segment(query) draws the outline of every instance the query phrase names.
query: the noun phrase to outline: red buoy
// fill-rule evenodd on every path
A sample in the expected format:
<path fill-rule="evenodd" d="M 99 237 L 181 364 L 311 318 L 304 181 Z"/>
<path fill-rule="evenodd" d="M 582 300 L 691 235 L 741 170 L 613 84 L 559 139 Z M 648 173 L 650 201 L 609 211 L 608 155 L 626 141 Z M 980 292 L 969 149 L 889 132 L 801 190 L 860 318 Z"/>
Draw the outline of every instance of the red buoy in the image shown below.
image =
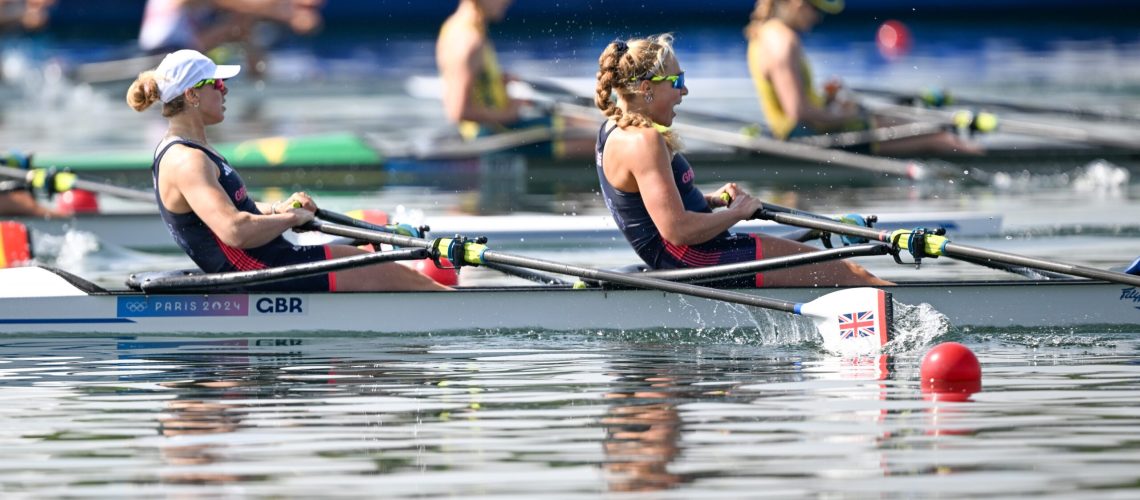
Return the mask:
<path fill-rule="evenodd" d="M 423 259 L 415 263 L 415 269 L 422 274 L 429 277 L 439 284 L 447 286 L 456 286 L 458 283 L 458 272 L 454 269 L 437 267 L 431 259 Z M 450 262 L 445 258 L 441 258 L 441 263 L 445 266 L 450 266 Z"/>
<path fill-rule="evenodd" d="M 924 394 L 932 395 L 927 398 L 945 401 L 964 401 L 972 394 L 981 390 L 981 368 L 976 356 L 968 347 L 956 342 L 946 342 L 933 347 L 923 358 L 920 369 L 921 387 Z"/>
<path fill-rule="evenodd" d="M 90 191 L 79 189 L 71 189 L 61 194 L 60 194 L 57 200 L 57 209 L 61 212 L 70 214 L 83 213 L 95 213 L 99 211 L 99 204 L 97 194 Z"/>
<path fill-rule="evenodd" d="M 887 59 L 892 60 L 897 59 L 909 52 L 911 45 L 911 35 L 907 27 L 902 22 L 895 20 L 886 20 L 879 28 L 876 35 L 876 44 L 882 56 Z"/>

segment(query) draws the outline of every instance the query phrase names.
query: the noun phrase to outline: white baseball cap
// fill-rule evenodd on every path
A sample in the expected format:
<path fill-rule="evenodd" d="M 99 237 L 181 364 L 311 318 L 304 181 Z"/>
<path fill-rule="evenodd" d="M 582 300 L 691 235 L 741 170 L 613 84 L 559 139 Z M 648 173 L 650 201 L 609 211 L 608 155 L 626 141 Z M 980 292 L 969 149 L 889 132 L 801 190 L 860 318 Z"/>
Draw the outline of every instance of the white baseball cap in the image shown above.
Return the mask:
<path fill-rule="evenodd" d="M 202 80 L 211 79 L 227 79 L 236 76 L 240 71 L 241 67 L 237 65 L 218 65 L 196 50 L 180 50 L 169 54 L 162 60 L 155 72 L 155 76 L 163 103 L 167 103 L 175 99 Z"/>

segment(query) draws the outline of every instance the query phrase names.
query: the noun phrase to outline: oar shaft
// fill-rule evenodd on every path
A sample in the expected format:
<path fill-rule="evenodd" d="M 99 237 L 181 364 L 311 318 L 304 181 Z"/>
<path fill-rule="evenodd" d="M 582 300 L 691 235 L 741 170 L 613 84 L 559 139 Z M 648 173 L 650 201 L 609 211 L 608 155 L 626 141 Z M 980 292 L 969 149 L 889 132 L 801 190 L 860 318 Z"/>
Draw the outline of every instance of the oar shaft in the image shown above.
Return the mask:
<path fill-rule="evenodd" d="M 887 175 L 897 176 L 914 180 L 921 179 L 927 175 L 929 167 L 913 162 L 858 154 L 840 150 L 823 148 L 762 137 L 748 137 L 739 133 L 686 124 L 674 123 L 672 128 L 680 133 L 697 140 L 788 158 L 825 164 L 832 164 Z M 556 105 L 561 114 L 597 118 L 599 113 L 596 108 L 561 102 Z"/>
<path fill-rule="evenodd" d="M 660 290 L 705 298 L 794 313 L 796 309 L 796 303 L 723 290 L 719 290 L 703 287 L 576 266 L 508 254 L 487 250 L 482 253 L 482 259 L 488 262 L 510 265 L 590 279 L 602 280 L 634 287 Z M 432 248 L 433 242 L 428 240 L 321 222 L 313 221 L 308 227 L 325 233 L 398 246 L 420 248 Z M 339 219 L 343 216 L 319 209 L 318 216 L 327 220 Z"/>
<path fill-rule="evenodd" d="M 73 182 L 73 187 L 89 191 L 116 197 L 127 200 L 155 203 L 156 201 L 153 191 L 145 191 L 85 180 L 78 179 Z"/>
<path fill-rule="evenodd" d="M 332 212 L 317 209 L 317 217 L 336 223 L 330 224 L 315 220 L 303 226 L 302 229 L 314 230 L 327 234 L 346 237 L 358 240 L 404 247 L 417 248 L 431 248 L 432 242 L 427 240 L 389 233 L 381 229 L 368 229 L 361 226 L 370 224 L 362 221 L 357 222 L 361 225 L 356 228 L 341 224 L 339 220 L 334 220 L 331 216 Z"/>
<path fill-rule="evenodd" d="M 856 131 L 832 133 L 826 133 L 790 140 L 792 142 L 826 148 L 847 147 L 864 144 L 939 134 L 945 132 L 946 128 L 942 124 L 925 122 L 915 122 L 904 124 Z"/>
<path fill-rule="evenodd" d="M 782 212 L 778 210 L 770 210 L 766 203 L 765 207 L 755 214 L 754 218 L 770 220 L 783 224 L 820 230 L 833 233 L 859 237 L 875 241 L 890 243 L 891 231 L 879 230 L 839 222 L 816 216 Z"/>
<path fill-rule="evenodd" d="M 90 181 L 76 178 L 72 183 L 72 186 L 77 188 L 130 200 L 140 201 L 154 203 L 155 199 L 153 192 L 133 189 L 113 185 L 105 183 Z M 10 167 L 0 166 L 0 177 L 4 177 L 28 181 L 29 171 Z"/>
<path fill-rule="evenodd" d="M 987 260 L 1009 264 L 1030 267 L 1068 275 L 1140 286 L 1140 277 L 1116 272 L 1061 262 L 1040 259 L 949 242 L 943 248 L 944 254 L 954 257 L 960 256 L 969 258 Z"/>
<path fill-rule="evenodd" d="M 722 279 L 802 266 L 855 257 L 889 254 L 889 246 L 879 243 L 869 243 L 860 245 L 848 246 L 780 257 L 772 257 L 761 260 L 698 268 L 679 269 L 648 271 L 643 275 L 672 281 L 695 282 Z"/>
<path fill-rule="evenodd" d="M 251 271 L 244 271 L 225 273 L 211 273 L 189 276 L 168 276 L 151 279 L 138 284 L 141 290 L 148 293 L 208 291 L 254 285 L 261 285 L 291 279 L 321 274 L 386 262 L 427 258 L 427 249 L 417 248 L 363 254 L 322 261 Z"/>
<path fill-rule="evenodd" d="M 1062 140 L 1129 150 L 1140 150 L 1140 141 L 1127 134 L 1115 134 L 1086 128 L 1002 117 L 998 123 L 998 130 L 1015 134 Z M 954 113 L 950 111 L 885 104 L 875 104 L 871 109 L 876 113 L 907 119 L 916 119 L 935 120 L 947 123 L 953 123 Z"/>
<path fill-rule="evenodd" d="M 1029 257 L 954 243 L 947 241 L 941 248 L 942 253 L 951 257 L 962 257 L 991 260 L 1008 264 L 1031 267 L 1074 276 L 1140 286 L 1140 276 L 1131 275 L 1072 264 Z M 884 231 L 802 216 L 773 212 L 762 209 L 756 213 L 756 218 L 771 220 L 784 224 L 817 229 L 839 234 L 844 234 L 892 244 L 892 231 Z"/>
<path fill-rule="evenodd" d="M 858 154 L 836 149 L 826 149 L 808 145 L 760 137 L 747 137 L 737 132 L 725 131 L 692 125 L 675 123 L 673 127 L 678 132 L 694 139 L 780 156 L 826 164 L 834 164 L 879 173 L 892 175 L 914 180 L 924 176 L 925 167 L 915 162 L 904 161 Z"/>
<path fill-rule="evenodd" d="M 952 104 L 967 106 L 997 107 L 1016 112 L 1054 114 L 1075 116 L 1079 118 L 1106 121 L 1123 121 L 1140 122 L 1140 116 L 1130 115 L 1119 111 L 1101 110 L 1085 108 L 1075 105 L 1061 106 L 1022 102 L 990 98 L 968 97 L 954 94 L 949 98 Z M 852 87 L 856 93 L 883 96 L 898 99 L 909 99 L 920 98 L 921 94 L 879 88 L 865 87 Z"/>
<path fill-rule="evenodd" d="M 483 252 L 483 258 L 489 262 L 526 267 L 554 273 L 576 276 L 581 278 L 599 280 L 640 288 L 652 289 L 718 300 L 795 313 L 797 303 L 728 291 L 690 285 L 663 280 L 570 265 L 491 251 Z"/>

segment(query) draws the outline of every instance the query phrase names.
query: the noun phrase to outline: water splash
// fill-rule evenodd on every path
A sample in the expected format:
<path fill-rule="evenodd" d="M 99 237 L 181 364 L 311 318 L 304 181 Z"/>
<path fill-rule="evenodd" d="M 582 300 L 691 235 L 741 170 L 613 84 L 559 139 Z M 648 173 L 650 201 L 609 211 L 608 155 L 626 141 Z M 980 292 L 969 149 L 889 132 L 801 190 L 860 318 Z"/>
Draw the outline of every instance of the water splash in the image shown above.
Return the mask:
<path fill-rule="evenodd" d="M 894 338 L 883 347 L 883 353 L 888 354 L 899 354 L 917 351 L 925 346 L 930 345 L 936 339 L 948 334 L 951 330 L 952 326 L 947 316 L 935 309 L 932 305 L 926 303 L 911 305 L 893 301 L 895 330 Z"/>
<path fill-rule="evenodd" d="M 1098 159 L 1089 163 L 1075 173 L 1071 185 L 1072 189 L 1077 192 L 1095 194 L 1105 197 L 1121 198 L 1129 185 L 1130 175 L 1127 169 L 1120 167 L 1102 159 Z"/>
<path fill-rule="evenodd" d="M 100 250 L 100 242 L 94 234 L 88 232 L 76 230 L 69 230 L 61 235 L 50 234 L 37 232 L 33 234 L 33 248 L 36 263 L 50 265 L 64 269 L 79 269 L 88 256 Z"/>
<path fill-rule="evenodd" d="M 990 176 L 990 185 L 999 191 L 1009 193 L 1027 193 L 1050 189 L 1059 189 L 1066 188 L 1076 193 L 1094 195 L 1100 198 L 1111 198 L 1118 199 L 1124 197 L 1129 185 L 1130 177 L 1129 171 L 1106 160 L 1098 159 L 1083 166 L 1065 172 L 1053 173 L 1033 173 L 1028 170 L 1016 172 L 993 172 Z"/>
<path fill-rule="evenodd" d="M 58 268 L 83 277 L 102 285 L 120 285 L 130 272 L 191 268 L 195 265 L 184 254 L 154 254 L 138 251 L 101 241 L 92 233 L 74 229 L 70 229 L 63 235 L 34 232 L 33 239 L 34 263 Z"/>
<path fill-rule="evenodd" d="M 408 209 L 405 205 L 401 204 L 396 206 L 392 219 L 394 222 L 408 224 L 419 227 L 425 223 L 425 212 L 421 209 Z"/>

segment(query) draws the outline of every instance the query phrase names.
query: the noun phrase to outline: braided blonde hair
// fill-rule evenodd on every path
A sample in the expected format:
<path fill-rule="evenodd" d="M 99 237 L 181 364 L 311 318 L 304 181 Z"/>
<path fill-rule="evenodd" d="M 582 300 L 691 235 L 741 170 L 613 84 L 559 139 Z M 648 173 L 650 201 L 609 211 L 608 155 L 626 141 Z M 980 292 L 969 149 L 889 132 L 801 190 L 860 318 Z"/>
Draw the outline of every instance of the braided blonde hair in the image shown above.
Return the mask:
<path fill-rule="evenodd" d="M 595 104 L 606 117 L 614 121 L 619 128 L 638 127 L 652 128 L 655 124 L 649 117 L 639 113 L 625 112 L 619 107 L 613 98 L 615 94 L 627 102 L 639 93 L 641 79 L 649 75 L 658 75 L 663 73 L 668 62 L 675 58 L 672 34 L 665 33 L 642 38 L 611 42 L 603 51 L 599 59 Z M 663 132 L 668 147 L 675 152 L 681 149 L 680 140 L 672 130 Z"/>

